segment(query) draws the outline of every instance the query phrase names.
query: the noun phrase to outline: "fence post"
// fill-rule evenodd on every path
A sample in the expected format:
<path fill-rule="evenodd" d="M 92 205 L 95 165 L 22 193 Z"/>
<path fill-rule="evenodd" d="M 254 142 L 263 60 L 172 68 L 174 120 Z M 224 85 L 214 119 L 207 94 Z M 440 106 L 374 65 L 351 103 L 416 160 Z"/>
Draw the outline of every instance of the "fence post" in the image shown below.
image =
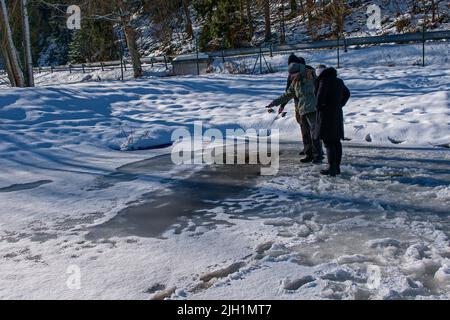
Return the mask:
<path fill-rule="evenodd" d="M 260 74 L 262 74 L 262 64 L 263 54 L 262 49 L 260 46 Z"/>
<path fill-rule="evenodd" d="M 72 71 L 72 66 L 73 65 L 69 64 L 69 72 L 71 75 Z"/>
<path fill-rule="evenodd" d="M 201 75 L 200 74 L 199 58 L 199 53 L 198 42 L 196 38 L 196 60 L 197 72 L 197 76 Z"/>
<path fill-rule="evenodd" d="M 270 43 L 270 56 L 272 59 L 273 55 L 273 43 Z"/>
<path fill-rule="evenodd" d="M 168 67 L 166 55 L 164 55 L 164 61 L 166 70 L 168 70 Z"/>
<path fill-rule="evenodd" d="M 104 70 L 104 65 L 102 61 L 101 63 L 101 68 L 103 72 Z"/>
<path fill-rule="evenodd" d="M 51 66 L 51 73 L 55 72 L 54 71 L 54 68 L 52 64 Z"/>
<path fill-rule="evenodd" d="M 422 42 L 423 46 L 422 51 L 422 66 L 425 67 L 425 49 L 426 37 L 426 33 L 425 35 L 426 29 L 425 22 L 423 23 L 422 34 Z"/>
<path fill-rule="evenodd" d="M 222 63 L 225 63 L 225 59 L 224 48 L 224 37 L 222 40 L 222 46 L 221 44 L 222 50 Z"/>
<path fill-rule="evenodd" d="M 85 66 L 83 63 L 82 66 L 83 74 L 85 74 Z"/>
<path fill-rule="evenodd" d="M 121 75 L 121 79 L 123 82 L 124 78 L 124 74 L 123 61 L 123 55 L 121 53 L 120 61 Z"/>
<path fill-rule="evenodd" d="M 337 38 L 337 67 L 339 70 L 340 66 L 340 35 L 338 35 Z"/>

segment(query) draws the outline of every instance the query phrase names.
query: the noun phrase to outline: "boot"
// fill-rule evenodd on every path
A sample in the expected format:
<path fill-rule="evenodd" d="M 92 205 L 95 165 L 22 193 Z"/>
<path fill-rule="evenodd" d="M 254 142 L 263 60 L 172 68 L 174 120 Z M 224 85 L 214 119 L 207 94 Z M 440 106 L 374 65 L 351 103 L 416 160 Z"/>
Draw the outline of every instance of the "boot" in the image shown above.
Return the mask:
<path fill-rule="evenodd" d="M 323 163 L 323 159 L 319 157 L 320 158 L 316 158 L 311 162 L 314 164 L 319 165 L 317 164 L 321 164 Z"/>
<path fill-rule="evenodd" d="M 314 158 L 312 156 L 308 156 L 305 158 L 300 160 L 301 163 L 309 163 L 313 162 Z"/>
<path fill-rule="evenodd" d="M 333 164 L 330 164 L 329 168 L 320 172 L 322 175 L 334 177 L 337 175 L 337 165 Z"/>
<path fill-rule="evenodd" d="M 303 150 L 298 154 L 301 156 L 305 156 L 306 154 L 305 150 Z"/>

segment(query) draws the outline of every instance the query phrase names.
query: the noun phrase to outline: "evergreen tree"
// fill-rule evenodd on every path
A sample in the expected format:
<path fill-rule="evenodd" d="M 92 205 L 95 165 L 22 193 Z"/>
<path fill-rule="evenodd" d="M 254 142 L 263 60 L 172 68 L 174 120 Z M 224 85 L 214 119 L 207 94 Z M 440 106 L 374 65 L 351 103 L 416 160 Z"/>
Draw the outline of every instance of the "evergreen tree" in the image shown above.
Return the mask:
<path fill-rule="evenodd" d="M 76 64 L 83 63 L 86 61 L 84 52 L 83 47 L 83 32 L 80 30 L 76 30 L 73 34 L 71 41 L 69 45 L 68 53 L 69 63 L 72 64 Z"/>

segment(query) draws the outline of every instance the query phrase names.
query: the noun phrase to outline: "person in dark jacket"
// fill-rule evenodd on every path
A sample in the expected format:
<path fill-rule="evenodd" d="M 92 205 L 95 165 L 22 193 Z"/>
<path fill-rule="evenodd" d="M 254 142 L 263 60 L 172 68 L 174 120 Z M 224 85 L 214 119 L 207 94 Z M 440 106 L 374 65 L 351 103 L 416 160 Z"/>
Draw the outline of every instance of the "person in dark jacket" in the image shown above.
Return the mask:
<path fill-rule="evenodd" d="M 329 168 L 320 172 L 324 175 L 336 176 L 341 173 L 340 165 L 342 160 L 342 144 L 341 142 L 344 138 L 344 127 L 343 108 L 350 98 L 350 91 L 345 85 L 342 79 L 338 79 L 336 69 L 323 66 L 318 66 L 317 71 L 319 75 L 317 81 L 316 93 L 317 101 L 317 123 L 316 138 L 323 140 L 327 150 Z"/>
<path fill-rule="evenodd" d="M 296 119 L 300 126 L 303 144 L 304 146 L 303 150 L 300 153 L 300 155 L 306 155 L 308 159 L 313 159 L 313 152 L 314 148 L 319 149 L 320 156 L 318 158 L 318 162 L 322 161 L 324 153 L 321 142 L 319 141 L 313 144 L 313 140 L 311 136 L 311 128 L 309 124 L 308 119 L 306 115 L 301 116 L 299 105 L 299 99 L 294 97 L 295 107 L 295 111 Z M 313 67 L 306 65 L 306 61 L 303 57 L 299 57 L 292 53 L 288 59 L 288 66 L 294 63 L 304 65 L 308 69 L 314 71 L 313 75 L 315 76 L 315 71 Z M 293 79 L 293 75 L 289 73 L 287 81 L 286 92 L 288 91 L 292 83 Z M 279 113 L 283 112 L 287 104 L 283 104 L 280 108 Z"/>

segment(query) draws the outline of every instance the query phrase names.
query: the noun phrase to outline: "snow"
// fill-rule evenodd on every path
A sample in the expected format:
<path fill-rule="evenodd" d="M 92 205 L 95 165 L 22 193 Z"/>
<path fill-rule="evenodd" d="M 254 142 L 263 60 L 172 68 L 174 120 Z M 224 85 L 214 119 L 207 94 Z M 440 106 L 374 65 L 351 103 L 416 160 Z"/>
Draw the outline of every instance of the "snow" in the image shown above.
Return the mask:
<path fill-rule="evenodd" d="M 435 148 L 429 145 L 450 143 L 449 100 L 450 72 L 446 42 L 430 49 L 430 64 L 424 68 L 414 65 L 416 46 L 405 47 L 399 64 L 394 67 L 368 65 L 354 52 L 351 67 L 340 68 L 339 73 L 352 91 L 352 98 L 345 109 L 347 137 L 353 140 L 345 144 L 344 174 L 336 180 L 319 176 L 320 167 L 300 166 L 298 162 L 300 132 L 291 107 L 287 118 L 276 121 L 273 127 L 281 129 L 281 167 L 278 175 L 271 177 L 254 176 L 251 169 L 231 166 L 220 168 L 171 164 L 170 148 L 152 149 L 170 143 L 173 130 L 186 127 L 190 130 L 195 121 L 203 121 L 204 128 L 266 128 L 274 116 L 265 113 L 264 106 L 283 92 L 286 78 L 285 56 L 274 56 L 270 63 L 279 63 L 280 72 L 266 75 L 236 75 L 217 73 L 204 76 L 164 77 L 147 76 L 139 80 L 116 81 L 117 71 L 98 73 L 102 81 L 80 82 L 81 78 L 67 79 L 65 73 L 43 74 L 38 88 L 0 90 L 0 165 L 3 169 L 0 181 L 0 299 L 55 299 L 146 299 L 158 297 L 177 299 L 231 298 L 236 299 L 449 299 L 449 259 L 450 155 L 447 149 Z M 310 63 L 333 63 L 333 51 L 304 53 Z M 67 285 L 70 266 L 80 267 L 81 287 L 75 290 Z M 388 47 L 355 50 L 367 59 L 381 58 Z M 160 217 L 165 211 L 174 215 Z"/>
<path fill-rule="evenodd" d="M 346 16 L 344 26 L 344 34 L 347 38 L 356 37 L 396 34 L 411 32 L 422 32 L 421 27 L 424 19 L 428 21 L 427 30 L 432 31 L 449 30 L 448 5 L 445 1 L 439 2 L 439 12 L 440 22 L 431 23 L 431 13 L 428 8 L 427 16 L 417 10 L 412 14 L 414 6 L 418 7 L 421 11 L 423 7 L 431 8 L 431 2 L 418 4 L 414 0 L 402 1 L 368 0 L 362 1 L 351 1 L 351 14 Z M 145 13 L 137 18 L 134 23 L 142 36 L 138 40 L 139 45 L 146 56 L 161 56 L 168 52 L 174 52 L 178 54 L 193 53 L 196 49 L 196 41 L 200 36 L 202 27 L 205 23 L 205 19 L 197 15 L 192 6 L 190 7 L 195 38 L 191 39 L 186 35 L 184 21 L 176 21 L 172 27 L 174 31 L 170 40 L 159 37 L 161 26 L 151 20 Z M 285 40 L 287 44 L 296 44 L 317 39 L 335 39 L 334 25 L 325 21 L 319 26 L 315 26 L 312 32 L 308 29 L 308 19 L 301 14 L 291 17 L 289 5 L 285 4 L 284 24 Z M 250 42 L 242 45 L 257 47 L 265 44 L 265 23 L 263 9 L 260 5 L 251 7 L 254 24 L 254 35 Z M 281 7 L 280 2 L 271 3 L 272 43 L 278 45 L 281 37 L 280 22 L 281 17 L 280 13 Z M 369 30 L 367 26 L 368 18 L 367 10 L 370 5 L 378 5 L 381 10 L 381 29 Z M 402 30 L 398 30 L 396 24 L 398 20 L 410 16 L 410 21 Z M 221 39 L 217 38 L 212 41 L 217 49 L 221 49 Z"/>
<path fill-rule="evenodd" d="M 173 61 L 190 61 L 195 60 L 193 61 L 200 60 L 207 60 L 209 59 L 209 55 L 205 53 L 199 53 L 198 55 L 196 54 L 180 55 L 176 57 Z"/>

